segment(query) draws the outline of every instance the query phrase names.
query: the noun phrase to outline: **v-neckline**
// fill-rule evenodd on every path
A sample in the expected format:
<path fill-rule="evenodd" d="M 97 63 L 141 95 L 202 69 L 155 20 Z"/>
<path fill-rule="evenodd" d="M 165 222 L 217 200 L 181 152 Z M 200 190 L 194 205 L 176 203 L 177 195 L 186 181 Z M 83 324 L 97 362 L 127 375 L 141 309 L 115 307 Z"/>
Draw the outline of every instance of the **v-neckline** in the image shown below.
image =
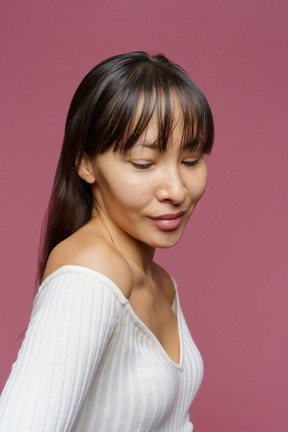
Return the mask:
<path fill-rule="evenodd" d="M 148 327 L 138 316 L 135 312 L 130 303 L 128 299 L 124 296 L 127 301 L 126 305 L 126 309 L 130 316 L 133 321 L 146 337 L 150 339 L 156 348 L 166 359 L 170 363 L 178 369 L 182 369 L 183 359 L 183 353 L 182 334 L 181 327 L 182 329 L 181 321 L 179 300 L 177 286 L 176 281 L 172 278 L 175 293 L 174 298 L 171 307 L 176 317 L 177 321 L 177 326 L 179 345 L 179 362 L 177 362 L 171 358 L 171 357 L 167 352 L 156 336 Z M 116 286 L 120 291 L 120 289 Z"/>
<path fill-rule="evenodd" d="M 108 277 L 90 268 L 78 265 L 63 265 L 46 277 L 46 278 L 39 287 L 39 289 L 34 301 L 35 302 L 38 296 L 46 285 L 53 279 L 62 274 L 67 273 L 72 273 L 83 274 L 99 281 L 106 282 L 106 286 L 114 293 L 134 323 L 153 344 L 158 351 L 164 356 L 168 362 L 178 369 L 182 369 L 183 365 L 183 352 L 182 331 L 182 327 L 178 292 L 177 285 L 174 279 L 170 275 L 174 288 L 174 298 L 171 307 L 177 319 L 177 326 L 179 345 L 179 362 L 174 361 L 167 352 L 156 336 L 138 316 L 133 309 L 129 300 L 124 295 L 120 288 Z"/>

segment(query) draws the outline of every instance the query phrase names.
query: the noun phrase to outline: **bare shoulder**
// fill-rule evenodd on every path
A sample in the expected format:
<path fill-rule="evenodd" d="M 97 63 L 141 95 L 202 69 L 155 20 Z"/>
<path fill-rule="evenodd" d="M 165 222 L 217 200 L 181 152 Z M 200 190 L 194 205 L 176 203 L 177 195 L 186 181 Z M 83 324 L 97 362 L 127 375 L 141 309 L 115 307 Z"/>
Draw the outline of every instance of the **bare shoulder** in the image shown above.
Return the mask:
<path fill-rule="evenodd" d="M 79 236 L 75 235 L 68 238 L 56 246 L 51 253 L 48 260 L 44 275 L 43 280 L 48 276 L 59 268 L 66 265 L 74 265 L 88 268 L 102 274 L 114 282 L 122 292 L 125 297 L 129 298 L 132 290 L 132 274 L 129 265 L 121 253 L 112 245 L 100 238 L 89 238 L 86 236 Z"/>
<path fill-rule="evenodd" d="M 161 267 L 161 266 L 154 262 L 153 264 L 154 266 L 154 270 L 157 280 L 161 285 L 163 290 L 168 298 L 170 303 L 172 304 L 174 299 L 175 294 L 175 290 L 173 282 L 169 273 Z"/>

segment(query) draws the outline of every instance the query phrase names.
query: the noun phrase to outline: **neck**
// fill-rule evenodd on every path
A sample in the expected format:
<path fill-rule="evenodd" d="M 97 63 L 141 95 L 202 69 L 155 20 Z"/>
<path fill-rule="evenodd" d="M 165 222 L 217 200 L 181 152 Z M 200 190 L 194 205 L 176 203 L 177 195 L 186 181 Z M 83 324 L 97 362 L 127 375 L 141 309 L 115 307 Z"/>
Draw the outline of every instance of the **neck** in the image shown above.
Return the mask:
<path fill-rule="evenodd" d="M 92 224 L 101 232 L 105 239 L 124 255 L 126 259 L 137 265 L 147 276 L 150 276 L 152 272 L 152 267 L 155 248 L 144 243 L 131 236 L 117 226 L 102 212 L 93 212 L 90 224 Z"/>

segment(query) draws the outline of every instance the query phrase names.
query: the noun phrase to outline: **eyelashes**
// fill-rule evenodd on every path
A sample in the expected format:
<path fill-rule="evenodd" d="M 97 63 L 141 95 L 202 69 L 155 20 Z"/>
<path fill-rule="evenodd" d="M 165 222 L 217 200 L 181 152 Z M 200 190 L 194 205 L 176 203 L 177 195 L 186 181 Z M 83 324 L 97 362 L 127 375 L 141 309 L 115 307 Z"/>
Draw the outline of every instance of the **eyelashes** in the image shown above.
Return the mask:
<path fill-rule="evenodd" d="M 141 170 L 146 170 L 150 168 L 150 167 L 154 165 L 153 163 L 141 163 L 131 162 L 134 168 Z M 196 165 L 199 161 L 199 159 L 191 161 L 189 160 L 185 160 L 181 162 L 184 166 L 188 167 L 192 167 Z"/>
<path fill-rule="evenodd" d="M 184 165 L 190 167 L 197 165 L 197 164 L 199 161 L 199 159 L 191 161 L 184 161 L 186 160 L 182 161 L 183 166 Z"/>
<path fill-rule="evenodd" d="M 132 165 L 136 168 L 142 170 L 144 170 L 149 168 L 153 165 L 150 163 L 141 164 L 132 162 Z"/>

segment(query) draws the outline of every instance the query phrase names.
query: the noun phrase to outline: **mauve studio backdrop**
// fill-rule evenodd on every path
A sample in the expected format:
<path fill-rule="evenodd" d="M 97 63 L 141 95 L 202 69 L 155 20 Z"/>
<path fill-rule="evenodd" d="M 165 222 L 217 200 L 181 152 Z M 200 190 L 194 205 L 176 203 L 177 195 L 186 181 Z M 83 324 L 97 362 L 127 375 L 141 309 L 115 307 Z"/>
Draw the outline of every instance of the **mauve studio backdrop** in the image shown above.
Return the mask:
<path fill-rule="evenodd" d="M 153 53 L 162 52 L 183 67 L 204 92 L 212 108 L 216 126 L 215 148 L 208 158 L 209 179 L 206 194 L 198 206 L 180 243 L 174 248 L 157 252 L 156 258 L 177 280 L 183 309 L 192 334 L 203 356 L 205 369 L 203 385 L 190 410 L 195 432 L 287 432 L 288 375 L 287 250 L 287 76 L 288 1 L 275 0 L 177 0 L 148 0 L 141 2 L 136 0 L 78 1 L 69 0 L 38 1 L 1 1 L 1 135 L 0 182 L 1 206 L 0 218 L 1 252 L 0 341 L 1 353 L 0 391 L 4 385 L 21 343 L 17 338 L 25 329 L 31 312 L 40 228 L 49 197 L 63 135 L 65 118 L 72 95 L 83 76 L 97 63 L 107 57 L 127 51 L 144 50 Z"/>

